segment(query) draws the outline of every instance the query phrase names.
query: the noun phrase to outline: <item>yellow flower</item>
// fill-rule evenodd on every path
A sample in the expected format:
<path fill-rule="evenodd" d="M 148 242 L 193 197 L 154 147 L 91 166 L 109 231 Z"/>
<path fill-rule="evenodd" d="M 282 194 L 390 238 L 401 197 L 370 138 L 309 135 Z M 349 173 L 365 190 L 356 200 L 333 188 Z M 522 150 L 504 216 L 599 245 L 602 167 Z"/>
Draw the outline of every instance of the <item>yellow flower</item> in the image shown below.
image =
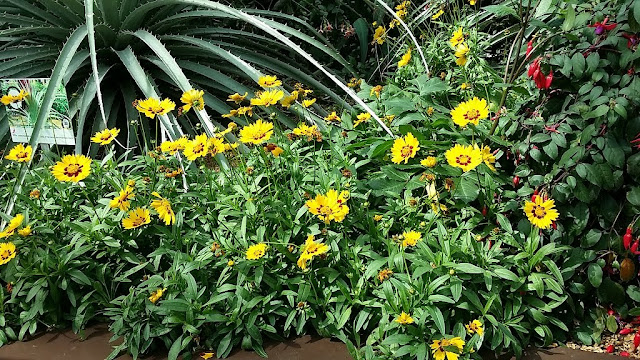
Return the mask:
<path fill-rule="evenodd" d="M 402 312 L 394 321 L 400 324 L 404 324 L 402 325 L 408 324 L 412 324 L 414 321 L 414 319 L 408 314 L 403 311 Z"/>
<path fill-rule="evenodd" d="M 477 146 L 464 146 L 457 143 L 454 147 L 446 151 L 445 156 L 450 166 L 461 168 L 465 172 L 469 171 L 477 167 L 482 161 L 482 156 L 481 152 Z"/>
<path fill-rule="evenodd" d="M 386 280 L 390 278 L 390 277 L 393 273 L 389 268 L 379 271 L 378 276 L 377 276 L 380 282 L 384 282 Z"/>
<path fill-rule="evenodd" d="M 328 224 L 332 221 L 342 222 L 349 212 L 349 208 L 346 204 L 346 200 L 348 196 L 348 192 L 344 191 L 338 194 L 336 190 L 331 189 L 325 195 L 317 194 L 315 198 L 307 201 L 305 205 L 308 207 L 309 212 L 316 216 L 321 220 Z"/>
<path fill-rule="evenodd" d="M 91 139 L 92 142 L 97 143 L 101 145 L 106 145 L 110 143 L 116 138 L 120 131 L 119 129 L 115 128 L 111 129 L 105 129 L 99 132 L 96 132 L 94 135 Z"/>
<path fill-rule="evenodd" d="M 40 192 L 38 189 L 32 189 L 29 194 L 30 198 L 39 199 L 41 193 Z"/>
<path fill-rule="evenodd" d="M 434 108 L 433 107 L 429 107 L 427 110 L 427 115 L 429 116 L 433 115 L 434 111 Z"/>
<path fill-rule="evenodd" d="M 122 219 L 122 224 L 123 228 L 128 229 L 133 229 L 150 223 L 151 219 L 149 210 L 139 207 L 129 212 L 127 217 Z"/>
<path fill-rule="evenodd" d="M 325 117 L 324 120 L 328 122 L 328 123 L 332 123 L 334 122 L 336 123 L 341 122 L 341 118 L 339 117 L 335 111 L 333 111 L 333 112 Z"/>
<path fill-rule="evenodd" d="M 216 355 L 212 352 L 204 352 L 200 354 L 200 357 L 205 360 L 210 359 Z M 230 260 L 230 262 L 234 262 L 232 261 Z"/>
<path fill-rule="evenodd" d="M 541 229 L 548 229 L 559 216 L 558 210 L 554 209 L 555 203 L 553 199 L 545 200 L 544 201 L 542 196 L 536 196 L 534 201 L 527 201 L 524 206 L 523 209 L 527 217 L 531 224 Z"/>
<path fill-rule="evenodd" d="M 187 143 L 184 150 L 184 154 L 187 159 L 194 162 L 197 158 L 205 156 L 209 150 L 209 144 L 208 139 L 206 134 L 202 134 L 197 136 L 192 140 Z"/>
<path fill-rule="evenodd" d="M 164 115 L 171 111 L 175 109 L 175 103 L 167 98 L 161 101 L 155 98 L 148 98 L 148 99 L 137 101 L 135 105 L 136 109 L 148 117 L 153 119 L 157 115 Z"/>
<path fill-rule="evenodd" d="M 128 211 L 130 206 L 130 200 L 135 197 L 133 190 L 134 190 L 132 186 L 127 185 L 124 189 L 120 191 L 118 196 L 111 200 L 109 204 L 110 208 L 118 208 L 123 211 Z"/>
<path fill-rule="evenodd" d="M 277 87 L 282 85 L 282 81 L 278 80 L 276 76 L 267 76 L 259 77 L 258 84 L 264 88 L 268 88 Z"/>
<path fill-rule="evenodd" d="M 362 79 L 359 79 L 354 77 L 350 79 L 350 80 L 347 84 L 348 87 L 351 88 L 356 88 L 360 86 L 362 82 Z"/>
<path fill-rule="evenodd" d="M 281 106 L 288 109 L 298 98 L 299 94 L 297 90 L 296 92 L 295 90 L 291 92 L 291 95 L 284 97 L 280 102 Z"/>
<path fill-rule="evenodd" d="M 271 151 L 272 155 L 276 157 L 280 156 L 284 151 L 281 147 L 276 147 L 275 149 Z"/>
<path fill-rule="evenodd" d="M 357 119 L 354 123 L 354 127 L 356 127 L 360 124 L 364 122 L 366 122 L 371 118 L 371 114 L 367 112 L 364 112 L 357 115 Z"/>
<path fill-rule="evenodd" d="M 298 136 L 306 136 L 311 137 L 315 135 L 318 130 L 317 125 L 309 126 L 303 123 L 300 123 L 297 127 L 293 129 L 293 134 L 297 135 Z"/>
<path fill-rule="evenodd" d="M 246 252 L 246 258 L 249 260 L 256 260 L 261 258 L 266 254 L 267 246 L 265 243 L 260 243 L 250 246 Z"/>
<path fill-rule="evenodd" d="M 465 82 L 466 83 L 462 83 L 460 86 L 460 89 L 463 90 L 465 90 L 471 87 L 471 85 L 470 84 Z"/>
<path fill-rule="evenodd" d="M 270 90 L 264 91 L 257 93 L 255 97 L 251 99 L 251 105 L 256 106 L 263 106 L 268 107 L 272 105 L 275 105 L 278 101 L 284 97 L 284 91 L 275 89 L 277 90 Z"/>
<path fill-rule="evenodd" d="M 162 297 L 167 288 L 160 289 L 160 288 L 153 292 L 152 292 L 151 296 L 148 298 L 150 302 L 151 302 L 154 304 Z"/>
<path fill-rule="evenodd" d="M 371 88 L 370 92 L 370 96 L 374 96 L 375 95 L 378 99 L 380 96 L 381 92 L 383 88 L 383 86 L 382 85 L 378 85 L 376 86 Z"/>
<path fill-rule="evenodd" d="M 453 35 L 450 40 L 450 44 L 455 48 L 458 45 L 464 42 L 465 38 L 462 27 L 459 27 L 453 34 Z"/>
<path fill-rule="evenodd" d="M 411 48 L 409 48 L 406 53 L 402 56 L 401 60 L 398 62 L 398 66 L 399 68 L 408 65 L 411 59 Z"/>
<path fill-rule="evenodd" d="M 246 91 L 244 95 L 240 95 L 240 94 L 236 92 L 235 94 L 229 95 L 227 101 L 234 102 L 237 104 L 239 104 L 243 101 L 244 101 L 246 97 L 248 94 Z"/>
<path fill-rule="evenodd" d="M 457 337 L 450 339 L 434 340 L 431 346 L 432 352 L 435 360 L 445 360 L 445 358 L 448 360 L 458 360 L 460 354 L 463 350 L 465 342 L 459 337 Z M 457 352 L 452 352 L 453 348 L 456 348 Z"/>
<path fill-rule="evenodd" d="M 232 266 L 236 263 L 232 260 L 229 260 L 227 264 L 230 268 Z"/>
<path fill-rule="evenodd" d="M 372 44 L 373 43 L 378 43 L 376 44 L 381 45 L 385 42 L 386 38 L 386 29 L 382 26 L 378 26 L 375 30 L 373 40 Z"/>
<path fill-rule="evenodd" d="M 412 246 L 416 246 L 417 242 L 421 240 L 421 233 L 419 232 L 414 231 L 410 231 L 408 232 L 404 232 L 402 235 L 403 240 L 402 242 L 402 246 L 405 247 Z"/>
<path fill-rule="evenodd" d="M 22 162 L 30 162 L 32 155 L 32 148 L 29 144 L 26 147 L 22 144 L 18 144 L 12 148 L 9 152 L 9 154 L 4 158 L 11 161 Z"/>
<path fill-rule="evenodd" d="M 18 228 L 22 223 L 24 220 L 24 215 L 20 214 L 17 214 L 16 216 L 11 219 L 5 230 L 9 229 L 13 231 L 14 230 Z"/>
<path fill-rule="evenodd" d="M 91 171 L 91 159 L 83 155 L 66 155 L 52 167 L 51 172 L 57 180 L 65 182 L 78 182 L 89 176 Z"/>
<path fill-rule="evenodd" d="M 378 215 L 374 215 L 373 220 L 374 218 L 374 221 L 378 222 L 382 220 L 383 219 L 383 215 L 377 214 Z"/>
<path fill-rule="evenodd" d="M 184 150 L 189 142 L 188 138 L 185 136 L 183 136 L 173 142 L 177 145 L 177 149 L 180 150 Z"/>
<path fill-rule="evenodd" d="M 203 110 L 205 105 L 204 98 L 204 91 L 200 90 L 190 89 L 182 94 L 180 99 L 182 103 L 183 101 L 182 112 L 184 113 L 188 112 L 192 107 L 197 110 Z"/>
<path fill-rule="evenodd" d="M 302 103 L 303 107 L 307 108 L 311 106 L 316 103 L 316 98 L 312 98 L 314 99 L 304 99 Z"/>
<path fill-rule="evenodd" d="M 441 9 L 430 18 L 433 20 L 437 20 L 440 16 L 444 14 L 444 11 L 445 10 Z"/>
<path fill-rule="evenodd" d="M 488 105 L 486 100 L 475 97 L 474 98 L 465 102 L 461 103 L 454 109 L 450 112 L 453 122 L 463 128 L 471 123 L 477 126 L 480 120 L 486 119 L 488 117 L 489 113 Z"/>
<path fill-rule="evenodd" d="M 179 149 L 179 144 L 175 141 L 165 141 L 161 143 L 160 148 L 162 152 L 170 153 L 168 154 L 170 155 L 174 155 Z"/>
<path fill-rule="evenodd" d="M 475 5 L 477 1 L 478 0 L 469 0 L 470 5 Z"/>
<path fill-rule="evenodd" d="M 273 133 L 273 124 L 270 122 L 264 122 L 260 119 L 254 123 L 243 127 L 240 131 L 240 141 L 243 143 L 251 143 L 256 145 L 269 140 Z"/>
<path fill-rule="evenodd" d="M 470 49 L 469 49 L 468 45 L 464 42 L 460 44 L 455 48 L 455 52 L 454 54 L 457 59 L 456 60 L 456 64 L 460 66 L 464 66 L 466 64 L 467 60 L 467 55 Z"/>
<path fill-rule="evenodd" d="M 391 150 L 392 156 L 392 162 L 398 164 L 404 161 L 405 165 L 409 159 L 414 157 L 419 149 L 419 143 L 417 139 L 411 133 L 407 133 L 405 137 L 396 139 Z"/>
<path fill-rule="evenodd" d="M 29 236 L 32 232 L 32 230 L 30 224 L 22 229 L 18 230 L 18 234 L 24 237 L 25 237 Z"/>
<path fill-rule="evenodd" d="M 307 262 L 312 260 L 316 256 L 327 253 L 329 249 L 329 246 L 323 243 L 317 242 L 314 241 L 314 235 L 309 235 L 306 241 L 301 250 L 301 254 L 298 260 L 297 265 L 304 271 L 307 267 Z"/>
<path fill-rule="evenodd" d="M 481 152 L 483 162 L 493 171 L 497 171 L 494 165 L 496 161 L 496 159 L 491 150 L 488 146 L 486 146 L 486 145 L 482 147 Z M 477 144 L 473 146 L 477 147 Z"/>
<path fill-rule="evenodd" d="M 426 166 L 424 167 L 432 168 L 436 166 L 437 164 L 437 160 L 435 157 L 431 156 L 428 157 L 420 161 L 421 165 Z"/>
<path fill-rule="evenodd" d="M 16 249 L 15 245 L 11 242 L 7 242 L 9 243 L 0 243 L 0 265 L 3 265 L 7 263 L 16 256 Z"/>
<path fill-rule="evenodd" d="M 471 334 L 477 333 L 479 336 L 483 336 L 484 331 L 483 326 L 483 325 L 480 321 L 476 319 L 471 322 L 470 323 L 465 325 L 466 328 L 468 333 Z"/>
<path fill-rule="evenodd" d="M 0 100 L 1 103 L 2 101 L 2 104 L 7 105 L 18 102 L 22 101 L 30 94 L 23 89 L 21 89 L 19 93 L 16 95 L 10 95 L 8 94 L 3 96 Z"/>
<path fill-rule="evenodd" d="M 164 221 L 165 225 L 170 225 L 174 224 L 176 219 L 174 211 L 172 210 L 171 203 L 167 199 L 160 196 L 156 191 L 151 194 L 159 199 L 151 201 L 151 207 L 157 212 L 160 219 Z"/>
<path fill-rule="evenodd" d="M 209 137 L 208 142 L 209 153 L 214 156 L 219 153 L 222 153 L 227 150 L 226 144 L 224 143 L 224 139 L 220 138 L 210 138 Z"/>

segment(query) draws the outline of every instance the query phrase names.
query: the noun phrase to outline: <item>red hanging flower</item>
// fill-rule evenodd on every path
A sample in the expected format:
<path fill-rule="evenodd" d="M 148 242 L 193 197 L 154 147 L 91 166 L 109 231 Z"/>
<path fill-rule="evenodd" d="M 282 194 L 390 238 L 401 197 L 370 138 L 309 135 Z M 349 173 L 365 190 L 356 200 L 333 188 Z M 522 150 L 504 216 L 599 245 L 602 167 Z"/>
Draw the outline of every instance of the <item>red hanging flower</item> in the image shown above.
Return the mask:
<path fill-rule="evenodd" d="M 640 36 L 639 38 L 638 34 L 631 34 L 623 33 L 622 36 L 627 39 L 627 46 L 629 49 L 633 49 L 635 47 L 639 44 L 640 44 Z"/>
<path fill-rule="evenodd" d="M 530 65 L 528 71 L 528 76 L 532 78 L 539 89 L 549 89 L 551 85 L 553 78 L 553 73 L 551 69 L 549 74 L 545 76 L 541 69 L 540 64 L 540 58 L 536 58 Z"/>
<path fill-rule="evenodd" d="M 526 55 L 525 59 L 528 59 L 532 50 L 533 50 L 533 39 L 529 40 L 528 45 L 527 43 Z"/>
<path fill-rule="evenodd" d="M 603 20 L 602 24 L 600 21 L 588 26 L 595 28 L 595 33 L 596 35 L 600 35 L 604 33 L 606 31 L 610 31 L 614 29 L 617 25 L 617 23 L 613 23 L 607 24 L 609 18 L 607 17 Z"/>

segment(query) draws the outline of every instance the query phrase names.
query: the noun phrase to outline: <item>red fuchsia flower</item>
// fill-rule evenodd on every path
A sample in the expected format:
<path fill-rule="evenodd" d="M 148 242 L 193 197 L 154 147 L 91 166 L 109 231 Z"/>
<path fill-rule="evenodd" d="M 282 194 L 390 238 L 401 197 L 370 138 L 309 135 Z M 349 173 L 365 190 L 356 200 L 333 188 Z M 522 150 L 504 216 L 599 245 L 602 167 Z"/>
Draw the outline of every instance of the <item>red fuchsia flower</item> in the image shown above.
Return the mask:
<path fill-rule="evenodd" d="M 528 76 L 532 78 L 539 89 L 549 89 L 551 85 L 553 78 L 553 72 L 554 71 L 550 70 L 549 74 L 545 76 L 541 69 L 540 64 L 540 58 L 536 58 L 530 65 L 528 71 Z"/>
<path fill-rule="evenodd" d="M 639 38 L 638 34 L 629 34 L 626 33 L 622 34 L 622 36 L 627 39 L 627 46 L 629 49 L 633 49 L 635 47 L 639 44 L 640 44 L 640 36 Z"/>
<path fill-rule="evenodd" d="M 635 140 L 630 141 L 630 143 L 638 149 L 640 149 L 640 133 L 638 133 L 634 139 Z"/>
<path fill-rule="evenodd" d="M 533 39 L 529 40 L 528 45 L 527 43 L 526 55 L 525 59 L 528 59 L 532 50 L 533 50 Z"/>
<path fill-rule="evenodd" d="M 606 31 L 610 31 L 614 29 L 617 25 L 616 23 L 612 23 L 608 24 L 607 23 L 609 19 L 607 16 L 602 23 L 600 21 L 588 26 L 595 28 L 595 33 L 596 35 L 600 35 L 604 33 Z"/>
<path fill-rule="evenodd" d="M 634 330 L 630 328 L 624 328 L 620 330 L 619 334 L 622 335 L 627 335 L 633 332 Z"/>

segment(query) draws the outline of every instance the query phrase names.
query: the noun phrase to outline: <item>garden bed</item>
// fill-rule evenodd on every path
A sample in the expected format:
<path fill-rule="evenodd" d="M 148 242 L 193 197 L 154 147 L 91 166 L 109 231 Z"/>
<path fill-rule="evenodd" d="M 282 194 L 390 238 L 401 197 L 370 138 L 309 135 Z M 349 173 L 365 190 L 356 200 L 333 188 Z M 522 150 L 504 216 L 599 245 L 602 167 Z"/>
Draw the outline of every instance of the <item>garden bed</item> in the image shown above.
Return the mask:
<path fill-rule="evenodd" d="M 95 325 L 87 329 L 85 333 L 86 338 L 84 341 L 71 331 L 45 333 L 31 340 L 23 342 L 17 342 L 0 348 L 0 358 L 4 360 L 23 360 L 38 359 L 61 360 L 89 360 L 106 358 L 112 350 L 109 340 L 112 335 L 106 325 Z M 274 343 L 265 347 L 270 359 L 295 360 L 299 359 L 312 360 L 318 359 L 347 360 L 352 359 L 345 345 L 336 341 L 308 336 L 304 336 L 297 339 L 279 343 Z M 551 360 L 582 359 L 587 360 L 614 359 L 613 355 L 590 353 L 573 349 L 560 347 L 552 349 L 539 349 L 526 351 L 523 360 Z M 229 359 L 236 360 L 258 360 L 262 358 L 254 352 L 238 350 L 232 353 Z M 148 360 L 164 360 L 168 357 L 164 354 L 157 354 L 144 358 Z M 494 360 L 509 360 L 513 358 L 507 356 L 496 358 L 485 354 L 482 358 Z M 115 360 L 128 360 L 133 359 L 128 355 L 122 355 Z M 195 360 L 201 357 L 195 356 Z"/>

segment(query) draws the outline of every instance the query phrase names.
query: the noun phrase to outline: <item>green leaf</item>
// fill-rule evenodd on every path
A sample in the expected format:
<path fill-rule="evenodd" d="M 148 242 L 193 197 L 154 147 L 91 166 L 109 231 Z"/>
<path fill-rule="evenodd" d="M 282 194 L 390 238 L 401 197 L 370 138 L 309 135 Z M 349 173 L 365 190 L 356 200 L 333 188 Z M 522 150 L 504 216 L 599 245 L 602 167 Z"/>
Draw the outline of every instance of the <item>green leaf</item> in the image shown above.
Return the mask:
<path fill-rule="evenodd" d="M 516 11 L 513 7 L 504 5 L 490 5 L 488 6 L 483 7 L 484 10 L 490 13 L 494 14 L 499 17 L 506 16 L 510 15 L 518 19 L 518 15 Z"/>
<path fill-rule="evenodd" d="M 581 243 L 583 248 L 589 248 L 597 244 L 600 239 L 602 235 L 601 231 L 595 229 L 591 229 L 582 239 Z"/>
<path fill-rule="evenodd" d="M 594 287 L 598 288 L 601 284 L 602 282 L 603 272 L 600 266 L 594 263 L 593 263 L 589 265 L 587 272 L 589 281 Z"/>
<path fill-rule="evenodd" d="M 568 4 L 568 7 L 564 22 L 563 22 L 562 26 L 562 30 L 566 32 L 567 32 L 573 28 L 575 23 L 576 15 L 575 11 L 572 4 Z"/>
<path fill-rule="evenodd" d="M 585 59 L 581 52 L 577 52 L 572 56 L 571 60 L 572 64 L 572 70 L 573 72 L 576 76 L 578 78 L 582 77 L 583 73 L 584 73 L 585 65 L 586 64 Z"/>
<path fill-rule="evenodd" d="M 368 35 L 369 27 L 367 22 L 364 18 L 359 18 L 352 24 L 355 30 L 359 40 L 360 46 L 360 62 L 362 63 L 366 60 L 368 48 Z"/>
<path fill-rule="evenodd" d="M 640 187 L 633 187 L 627 194 L 626 198 L 632 205 L 636 206 L 640 206 Z"/>
<path fill-rule="evenodd" d="M 636 302 L 640 302 L 640 288 L 637 286 L 633 285 L 629 285 L 627 288 L 627 294 L 632 300 Z"/>
<path fill-rule="evenodd" d="M 479 193 L 479 188 L 477 184 L 477 180 L 472 176 L 465 176 L 461 178 L 458 188 L 454 190 L 454 196 L 459 199 L 466 203 L 469 203 L 473 201 L 478 197 Z"/>
<path fill-rule="evenodd" d="M 618 325 L 615 316 L 611 315 L 610 314 L 607 318 L 606 324 L 607 330 L 611 332 L 612 333 L 616 333 L 618 329 Z"/>

